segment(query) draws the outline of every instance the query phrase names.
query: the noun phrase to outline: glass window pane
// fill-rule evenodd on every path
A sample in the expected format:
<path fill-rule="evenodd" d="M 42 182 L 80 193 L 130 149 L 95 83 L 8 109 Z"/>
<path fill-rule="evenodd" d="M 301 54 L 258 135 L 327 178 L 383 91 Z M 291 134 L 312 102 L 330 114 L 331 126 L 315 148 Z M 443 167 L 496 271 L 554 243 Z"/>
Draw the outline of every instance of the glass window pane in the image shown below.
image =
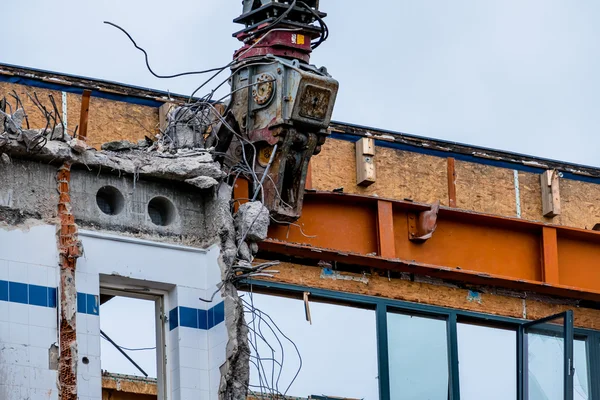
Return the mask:
<path fill-rule="evenodd" d="M 439 400 L 448 398 L 448 357 L 446 320 L 426 318 L 392 313 L 388 313 L 388 344 L 390 375 L 390 391 L 392 400 Z"/>
<path fill-rule="evenodd" d="M 517 359 L 516 355 L 517 343 L 517 336 L 515 331 L 494 328 L 462 323 L 457 323 L 458 339 L 459 373 L 461 400 L 511 400 L 517 398 Z"/>
<path fill-rule="evenodd" d="M 564 394 L 565 350 L 565 345 L 563 329 L 564 318 L 562 317 L 551 323 L 541 323 L 527 329 L 525 336 L 527 364 L 527 386 L 528 400 L 563 400 Z"/>
<path fill-rule="evenodd" d="M 586 344 L 586 340 L 574 340 L 574 364 L 575 368 L 574 379 L 574 400 L 589 400 L 588 371 L 588 364 Z"/>
<path fill-rule="evenodd" d="M 314 395 L 371 400 L 379 399 L 376 325 L 375 311 L 347 306 L 310 302 L 312 325 L 305 319 L 305 309 L 303 300 L 267 295 L 253 294 L 253 306 L 262 312 L 263 318 L 253 317 L 246 306 L 246 321 L 250 329 L 249 335 L 252 349 L 252 357 L 250 382 L 252 391 L 260 393 L 262 385 L 264 398 L 276 398 L 268 393 L 276 392 L 281 395 L 305 398 Z M 250 306 L 250 296 L 247 292 L 243 298 Z M 262 362 L 257 361 L 257 350 Z M 294 345 L 296 346 L 300 355 L 300 359 Z M 300 360 L 302 364 L 299 372 Z"/>

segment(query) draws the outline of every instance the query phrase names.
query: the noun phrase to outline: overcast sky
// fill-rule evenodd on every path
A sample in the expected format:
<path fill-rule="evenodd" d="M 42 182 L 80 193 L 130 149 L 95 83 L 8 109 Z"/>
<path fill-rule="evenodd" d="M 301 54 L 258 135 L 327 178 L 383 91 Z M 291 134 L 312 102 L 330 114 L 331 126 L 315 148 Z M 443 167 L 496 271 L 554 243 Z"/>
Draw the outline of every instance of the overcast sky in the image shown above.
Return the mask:
<path fill-rule="evenodd" d="M 325 66 L 342 85 L 334 114 L 336 120 L 599 166 L 598 145 L 600 81 L 599 1 L 595 0 L 452 0 L 388 0 L 376 1 L 342 0 L 321 0 L 321 9 L 329 13 L 330 40 L 315 52 L 312 62 Z M 241 13 L 241 0 L 105 0 L 90 2 L 78 0 L 20 0 L 2 4 L 3 43 L 0 58 L 3 62 L 104 79 L 188 94 L 201 82 L 202 77 L 161 80 L 153 78 L 145 69 L 142 57 L 121 32 L 101 23 L 110 20 L 125 27 L 149 53 L 155 69 L 165 74 L 225 65 L 239 45 L 230 35 L 239 28 L 230 21 Z"/>

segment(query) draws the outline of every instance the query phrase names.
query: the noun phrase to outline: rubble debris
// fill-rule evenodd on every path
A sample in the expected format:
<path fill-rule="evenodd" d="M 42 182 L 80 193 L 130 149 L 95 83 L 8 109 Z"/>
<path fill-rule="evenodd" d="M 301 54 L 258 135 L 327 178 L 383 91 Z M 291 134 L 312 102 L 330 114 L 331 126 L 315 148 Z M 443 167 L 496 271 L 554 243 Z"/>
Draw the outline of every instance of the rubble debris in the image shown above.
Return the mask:
<path fill-rule="evenodd" d="M 199 176 L 199 177 L 188 179 L 185 182 L 189 184 L 197 187 L 201 189 L 209 189 L 218 185 L 219 183 L 217 180 L 211 177 L 205 176 Z"/>
<path fill-rule="evenodd" d="M 171 143 L 174 148 L 203 148 L 205 144 L 205 140 L 204 135 L 207 129 L 212 123 L 210 119 L 212 113 L 210 108 L 205 108 L 197 111 L 193 107 L 183 106 L 172 108 L 167 117 L 168 124 L 168 128 L 164 135 L 168 137 Z"/>
<path fill-rule="evenodd" d="M 25 112 L 22 108 L 18 108 L 12 115 L 0 110 L 0 114 L 3 118 L 3 127 L 8 133 L 13 135 L 17 135 L 21 132 L 23 120 L 26 116 Z"/>
<path fill-rule="evenodd" d="M 68 142 L 70 148 L 77 153 L 82 153 L 86 151 L 91 149 L 91 147 L 83 140 L 75 138 Z"/>
<path fill-rule="evenodd" d="M 140 150 L 133 150 L 125 152 L 110 152 L 98 151 L 90 147 L 78 138 L 67 143 L 56 140 L 51 140 L 35 154 L 35 158 L 40 161 L 55 163 L 68 162 L 74 165 L 84 165 L 89 168 L 100 168 L 115 172 L 163 179 L 168 180 L 184 181 L 202 176 L 210 177 L 217 180 L 225 176 L 219 163 L 214 161 L 211 154 L 207 152 L 200 152 L 183 156 L 162 154 Z M 13 156 L 22 156 L 31 157 L 30 153 L 22 143 L 15 139 L 9 138 L 3 150 Z"/>
<path fill-rule="evenodd" d="M 102 144 L 101 149 L 107 151 L 120 151 L 136 149 L 140 147 L 138 143 L 133 143 L 129 141 L 125 140 L 120 140 L 122 141 L 115 141 L 109 142 Z M 146 143 L 145 139 L 144 141 L 143 139 L 144 144 Z"/>
<path fill-rule="evenodd" d="M 0 157 L 1 160 L 3 164 L 8 165 L 10 165 L 12 163 L 11 159 L 9 155 L 5 153 L 2 153 Z"/>
<path fill-rule="evenodd" d="M 235 217 L 235 227 L 238 234 L 239 235 L 238 240 L 245 237 L 245 239 L 251 242 L 259 242 L 266 239 L 270 218 L 269 210 L 259 201 L 254 201 L 241 205 Z"/>
<path fill-rule="evenodd" d="M 239 297 L 235 284 L 228 278 L 233 274 L 232 269 L 236 261 L 237 252 L 235 227 L 230 205 L 233 189 L 225 184 L 220 186 L 209 211 L 212 215 L 211 222 L 216 226 L 216 233 L 220 239 L 221 251 L 218 262 L 221 268 L 222 280 L 221 294 L 225 305 L 225 320 L 228 336 L 228 341 L 226 349 L 226 362 L 220 367 L 221 377 L 219 389 L 219 399 L 245 399 L 247 395 L 250 373 L 250 358 L 251 352 L 248 339 L 249 331 L 245 321 L 243 300 Z"/>

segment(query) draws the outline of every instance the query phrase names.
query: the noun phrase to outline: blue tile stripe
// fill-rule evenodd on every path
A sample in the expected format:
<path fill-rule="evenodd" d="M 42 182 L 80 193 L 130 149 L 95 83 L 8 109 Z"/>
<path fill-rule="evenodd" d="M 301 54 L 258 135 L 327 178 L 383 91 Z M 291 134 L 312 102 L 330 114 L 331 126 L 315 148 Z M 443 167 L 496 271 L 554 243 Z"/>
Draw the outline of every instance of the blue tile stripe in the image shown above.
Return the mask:
<path fill-rule="evenodd" d="M 99 296 L 85 293 L 77 292 L 77 312 L 80 313 L 98 316 L 99 314 Z"/>
<path fill-rule="evenodd" d="M 225 315 L 224 302 L 222 302 L 208 310 L 197 309 L 186 307 L 176 307 L 169 312 L 169 329 L 172 330 L 178 327 L 186 327 L 194 329 L 208 330 L 219 324 L 225 320 Z"/>
<path fill-rule="evenodd" d="M 23 283 L 0 280 L 0 301 L 3 301 L 16 303 L 43 307 L 56 308 L 57 304 L 57 288 L 27 284 Z"/>

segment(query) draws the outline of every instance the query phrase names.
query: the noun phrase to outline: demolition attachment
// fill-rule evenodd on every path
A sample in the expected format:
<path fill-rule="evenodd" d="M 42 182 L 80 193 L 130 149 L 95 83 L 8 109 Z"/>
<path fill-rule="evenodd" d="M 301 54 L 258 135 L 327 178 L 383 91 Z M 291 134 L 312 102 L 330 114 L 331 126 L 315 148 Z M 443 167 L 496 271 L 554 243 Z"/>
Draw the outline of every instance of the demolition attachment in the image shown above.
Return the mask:
<path fill-rule="evenodd" d="M 254 186 L 250 191 L 251 195 L 262 199 L 276 221 L 294 221 L 300 217 L 309 162 L 313 154 L 318 154 L 326 139 L 339 84 L 327 72 L 325 68 L 317 68 L 309 64 L 311 52 L 327 38 L 328 30 L 323 20 L 326 14 L 319 11 L 319 1 L 275 0 L 244 0 L 243 5 L 243 15 L 233 21 L 245 25 L 244 29 L 233 35 L 245 44 L 235 53 L 231 79 L 232 95 L 226 114 L 229 130 L 220 129 L 218 146 L 228 152 L 223 161 L 228 166 L 245 165 Z M 240 135 L 232 134 L 231 130 L 237 131 Z"/>

